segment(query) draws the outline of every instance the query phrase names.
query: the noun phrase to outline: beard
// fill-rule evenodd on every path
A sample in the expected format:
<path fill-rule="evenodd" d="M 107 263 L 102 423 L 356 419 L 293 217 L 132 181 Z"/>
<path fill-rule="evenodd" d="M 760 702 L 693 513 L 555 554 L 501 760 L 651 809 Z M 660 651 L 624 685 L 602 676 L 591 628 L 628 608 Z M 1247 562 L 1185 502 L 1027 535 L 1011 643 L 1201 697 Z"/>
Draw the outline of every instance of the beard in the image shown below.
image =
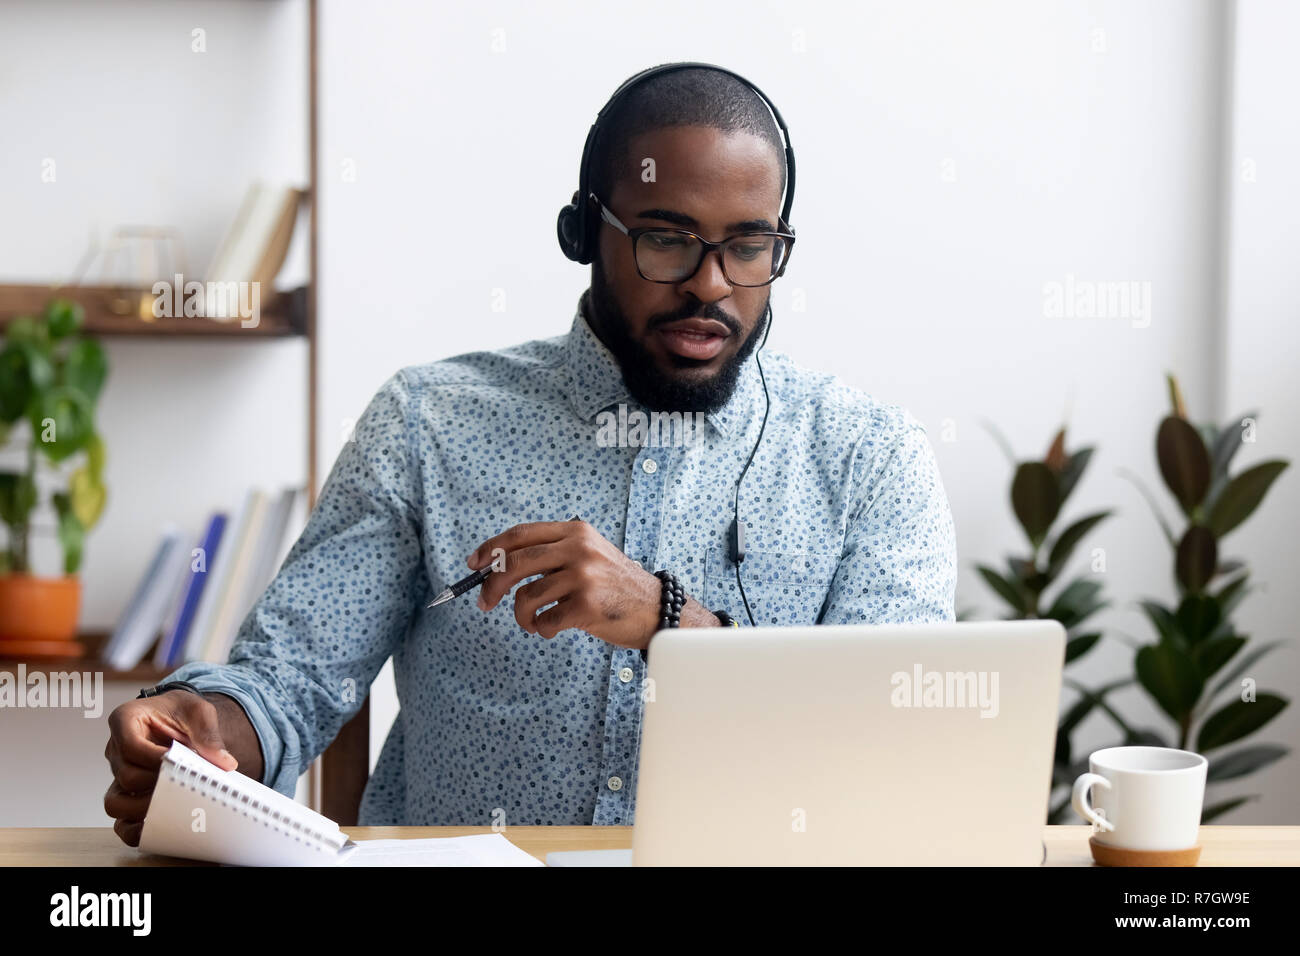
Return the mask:
<path fill-rule="evenodd" d="M 593 272 L 587 314 L 588 322 L 618 362 L 627 388 L 634 400 L 651 411 L 711 414 L 726 405 L 734 392 L 742 366 L 758 345 L 766 320 L 760 320 L 734 354 L 709 379 L 697 380 L 661 372 L 652 354 L 629 334 L 629 323 L 607 282 L 600 261 L 593 261 Z M 652 316 L 646 325 L 648 332 L 661 325 L 686 318 L 699 317 L 723 322 L 734 336 L 740 333 L 739 325 L 715 303 L 704 305 L 687 305 L 680 313 Z M 707 362 L 671 355 L 674 367 L 682 369 L 697 368 Z"/>

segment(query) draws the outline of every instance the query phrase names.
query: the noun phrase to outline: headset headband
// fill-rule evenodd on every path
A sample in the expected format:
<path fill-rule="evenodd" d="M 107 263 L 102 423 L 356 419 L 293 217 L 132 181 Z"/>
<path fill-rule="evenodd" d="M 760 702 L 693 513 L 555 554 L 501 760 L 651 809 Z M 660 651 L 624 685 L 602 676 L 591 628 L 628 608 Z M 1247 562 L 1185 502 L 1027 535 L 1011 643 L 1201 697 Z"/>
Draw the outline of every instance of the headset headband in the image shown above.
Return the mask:
<path fill-rule="evenodd" d="M 589 168 L 604 118 L 633 87 L 653 77 L 691 68 L 708 69 L 728 75 L 742 82 L 761 98 L 771 112 L 782 135 L 785 148 L 786 180 L 780 223 L 791 233 L 795 232 L 790 220 L 795 184 L 795 159 L 789 132 L 776 106 L 761 89 L 737 73 L 715 65 L 701 62 L 682 62 L 647 68 L 625 81 L 600 111 L 587 136 L 581 160 L 579 186 L 572 202 L 561 210 L 557 223 L 557 234 L 562 250 L 567 257 L 582 264 L 589 264 L 594 257 L 591 223 L 595 220 L 594 210 L 588 206 Z"/>

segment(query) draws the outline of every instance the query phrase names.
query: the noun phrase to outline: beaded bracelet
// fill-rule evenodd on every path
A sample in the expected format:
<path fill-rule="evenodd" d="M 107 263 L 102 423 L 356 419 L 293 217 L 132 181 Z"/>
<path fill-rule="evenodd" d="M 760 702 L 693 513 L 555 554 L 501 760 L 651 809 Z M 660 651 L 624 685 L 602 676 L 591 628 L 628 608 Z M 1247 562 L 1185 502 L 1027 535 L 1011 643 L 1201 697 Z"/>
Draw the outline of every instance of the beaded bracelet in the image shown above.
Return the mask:
<path fill-rule="evenodd" d="M 662 582 L 659 629 L 676 628 L 680 626 L 680 614 L 685 602 L 685 593 L 676 576 L 667 570 L 661 570 L 654 573 Z"/>

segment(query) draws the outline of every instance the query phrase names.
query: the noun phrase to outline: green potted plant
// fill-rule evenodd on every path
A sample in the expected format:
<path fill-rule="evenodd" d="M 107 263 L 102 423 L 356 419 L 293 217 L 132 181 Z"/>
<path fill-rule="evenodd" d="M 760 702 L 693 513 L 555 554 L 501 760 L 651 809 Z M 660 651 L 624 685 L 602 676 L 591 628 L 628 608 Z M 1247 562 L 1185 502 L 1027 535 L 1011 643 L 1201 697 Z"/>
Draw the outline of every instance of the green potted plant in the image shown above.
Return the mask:
<path fill-rule="evenodd" d="M 85 533 L 99 520 L 107 496 L 102 477 L 106 450 L 95 428 L 95 408 L 107 376 L 107 360 L 98 342 L 81 334 L 85 314 L 78 304 L 55 299 L 39 317 L 21 316 L 9 322 L 0 353 L 0 450 L 20 462 L 15 470 L 0 470 L 0 523 L 8 530 L 4 549 L 0 553 L 0 641 L 67 641 L 75 637 L 80 600 L 79 570 Z M 57 533 L 63 556 L 63 576 L 38 577 L 31 566 L 32 515 L 40 503 L 41 484 L 55 486 L 50 498 L 57 520 Z M 38 469 L 49 472 L 51 481 L 38 481 Z"/>
<path fill-rule="evenodd" d="M 1010 493 L 1011 508 L 1028 541 L 1028 555 L 1007 555 L 1005 573 L 984 564 L 975 567 L 988 586 L 1010 607 L 1003 619 L 1056 619 L 1068 632 L 1064 663 L 1068 666 L 1092 649 L 1103 634 L 1085 624 L 1091 616 L 1108 605 L 1095 571 L 1062 582 L 1063 574 L 1081 540 L 1113 512 L 1100 511 L 1075 519 L 1056 535 L 1052 530 L 1095 451 L 1092 446 L 1067 451 L 1065 426 L 1058 431 L 1042 461 L 1018 461 L 1006 440 L 991 425 L 987 426 L 1002 447 L 1014 469 Z M 1052 787 L 1068 787 L 1075 777 L 1067 776 L 1071 763 L 1071 733 L 1096 704 L 1091 691 L 1067 676 L 1064 683 L 1081 694 L 1079 701 L 1062 716 L 1058 729 Z M 1068 794 L 1049 810 L 1049 821 L 1057 823 L 1070 804 Z"/>
<path fill-rule="evenodd" d="M 1279 760 L 1289 752 L 1283 745 L 1263 743 L 1223 750 L 1265 726 L 1290 703 L 1284 696 L 1256 689 L 1252 668 L 1282 641 L 1251 645 L 1249 636 L 1238 632 L 1230 616 L 1250 590 L 1245 562 L 1222 557 L 1222 540 L 1254 513 L 1272 484 L 1289 463 L 1282 460 L 1263 461 L 1234 475 L 1228 469 L 1257 415 L 1247 412 L 1220 428 L 1210 424 L 1194 425 L 1190 421 L 1175 377 L 1167 378 L 1173 411 L 1160 422 L 1155 442 L 1160 475 L 1187 521 L 1178 536 L 1136 476 L 1128 475 L 1147 499 L 1173 552 L 1173 582 L 1179 599 L 1174 606 L 1147 599 L 1140 603 L 1158 638 L 1156 642 L 1137 648 L 1134 665 L 1136 680 L 1175 726 L 1170 737 L 1148 729 L 1142 733 L 1153 744 L 1197 751 L 1209 759 L 1208 784 L 1241 778 Z M 1201 822 L 1207 822 L 1252 798 L 1247 795 L 1205 806 Z"/>

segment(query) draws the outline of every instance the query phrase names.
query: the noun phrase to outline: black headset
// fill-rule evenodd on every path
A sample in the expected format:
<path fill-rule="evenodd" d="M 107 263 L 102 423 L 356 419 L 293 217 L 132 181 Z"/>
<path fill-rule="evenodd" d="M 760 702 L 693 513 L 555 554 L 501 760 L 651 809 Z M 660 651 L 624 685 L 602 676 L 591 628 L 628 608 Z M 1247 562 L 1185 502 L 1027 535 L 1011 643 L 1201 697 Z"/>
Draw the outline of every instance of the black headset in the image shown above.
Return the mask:
<path fill-rule="evenodd" d="M 578 190 L 574 194 L 571 203 L 561 209 L 557 218 L 557 236 L 561 249 L 567 258 L 585 265 L 593 262 L 599 221 L 597 209 L 589 201 L 590 182 L 589 167 L 599 139 L 603 119 L 633 87 L 654 77 L 690 68 L 708 69 L 731 76 L 746 85 L 761 98 L 770 110 L 782 134 L 785 146 L 786 184 L 780 225 L 793 236 L 796 230 L 789 222 L 795 187 L 795 158 L 788 130 L 774 103 L 756 86 L 737 73 L 711 64 L 696 62 L 682 62 L 648 68 L 625 81 L 600 111 L 587 136 L 582 155 Z"/>
<path fill-rule="evenodd" d="M 593 262 L 599 222 L 595 205 L 590 202 L 589 168 L 599 137 L 603 119 L 633 87 L 653 77 L 690 68 L 708 69 L 731 76 L 748 86 L 769 108 L 782 134 L 785 148 L 786 184 L 779 226 L 794 235 L 796 230 L 790 223 L 795 184 L 795 158 L 789 132 L 775 104 L 755 85 L 735 72 L 710 64 L 698 62 L 681 62 L 652 67 L 638 73 L 624 82 L 600 111 L 587 136 L 582 155 L 578 188 L 571 202 L 560 210 L 557 220 L 557 237 L 562 251 L 568 259 L 585 265 Z M 740 565 L 745 557 L 746 530 L 738 511 L 741 486 L 761 442 L 770 410 L 770 399 L 759 355 L 770 331 L 772 317 L 770 296 L 763 339 L 754 355 L 765 395 L 765 409 L 759 434 L 736 483 L 732 525 L 729 530 L 728 553 L 734 567 L 737 584 L 751 625 L 756 625 L 740 575 Z M 783 276 L 788 260 L 788 256 L 777 277 Z"/>

